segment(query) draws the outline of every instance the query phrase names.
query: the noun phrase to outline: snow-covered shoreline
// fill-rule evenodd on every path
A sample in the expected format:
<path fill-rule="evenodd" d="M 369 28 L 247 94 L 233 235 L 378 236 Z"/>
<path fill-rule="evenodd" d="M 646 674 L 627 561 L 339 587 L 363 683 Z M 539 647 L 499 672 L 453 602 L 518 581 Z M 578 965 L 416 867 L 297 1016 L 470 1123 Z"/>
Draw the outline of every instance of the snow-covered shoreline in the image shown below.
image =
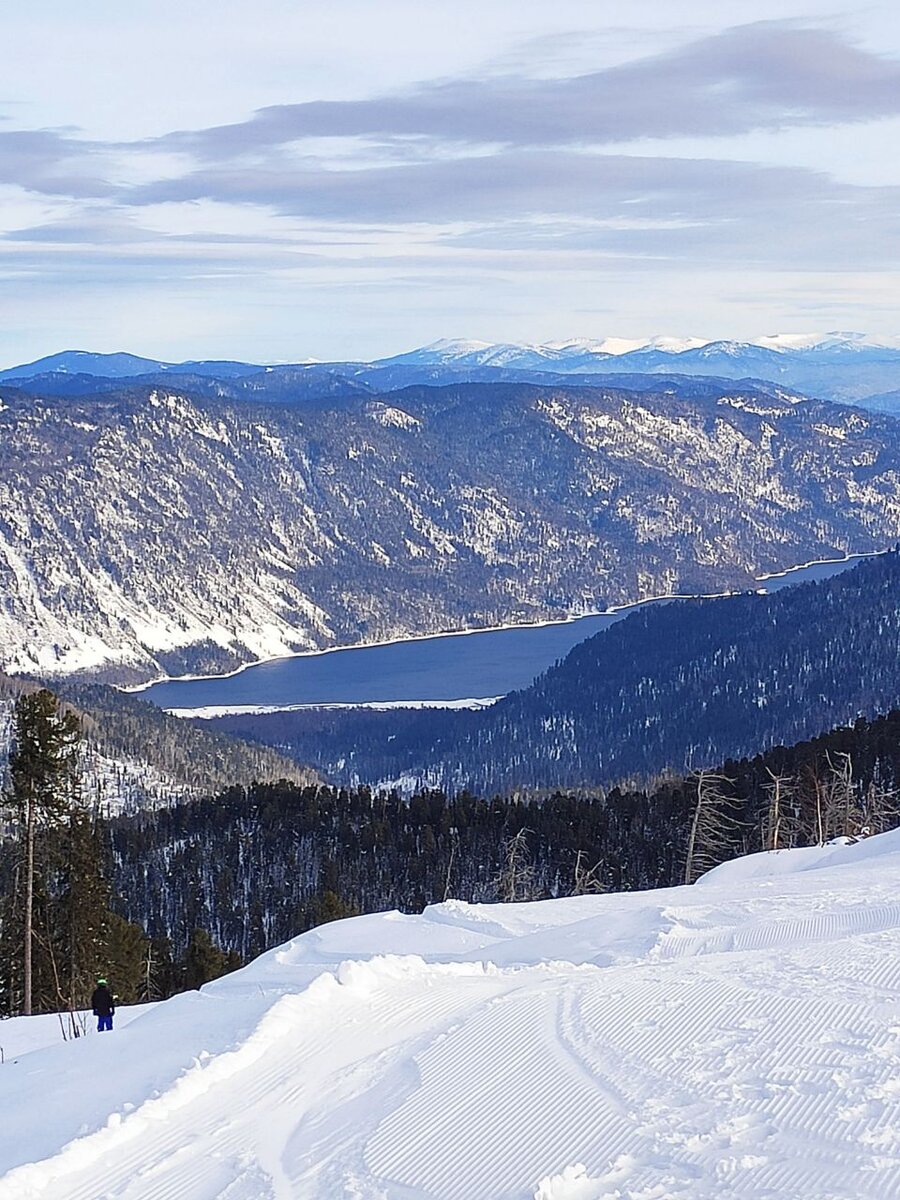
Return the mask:
<path fill-rule="evenodd" d="M 847 555 L 843 558 L 837 559 L 815 559 L 805 563 L 796 565 L 781 571 L 756 576 L 756 581 L 762 583 L 769 580 L 785 578 L 795 573 L 817 566 L 835 565 L 879 556 L 890 552 L 888 548 L 876 551 L 853 553 Z"/>
<path fill-rule="evenodd" d="M 181 709 L 173 708 L 165 710 L 175 717 L 196 719 L 212 719 L 220 716 L 263 714 L 278 712 L 290 712 L 308 710 L 332 710 L 364 708 L 381 711 L 400 709 L 424 709 L 428 708 L 451 709 L 476 709 L 488 707 L 503 697 L 497 696 L 451 700 L 432 700 L 312 703 L 285 705 L 223 705 Z"/>

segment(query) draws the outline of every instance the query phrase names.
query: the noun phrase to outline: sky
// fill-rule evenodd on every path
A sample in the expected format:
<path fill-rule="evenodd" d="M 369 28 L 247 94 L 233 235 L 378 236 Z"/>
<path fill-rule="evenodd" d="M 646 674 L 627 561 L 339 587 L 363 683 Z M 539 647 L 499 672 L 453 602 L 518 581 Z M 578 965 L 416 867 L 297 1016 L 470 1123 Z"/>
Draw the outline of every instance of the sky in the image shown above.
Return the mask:
<path fill-rule="evenodd" d="M 667 0 L 312 0 L 131 0 L 33 1 L 4 13 L 4 70 L 0 82 L 0 367 L 69 348 L 130 352 L 172 360 L 227 357 L 262 362 L 378 358 L 447 336 L 519 342 L 660 335 L 747 338 L 779 332 L 855 330 L 894 339 L 900 331 L 900 15 L 895 1 Z"/>

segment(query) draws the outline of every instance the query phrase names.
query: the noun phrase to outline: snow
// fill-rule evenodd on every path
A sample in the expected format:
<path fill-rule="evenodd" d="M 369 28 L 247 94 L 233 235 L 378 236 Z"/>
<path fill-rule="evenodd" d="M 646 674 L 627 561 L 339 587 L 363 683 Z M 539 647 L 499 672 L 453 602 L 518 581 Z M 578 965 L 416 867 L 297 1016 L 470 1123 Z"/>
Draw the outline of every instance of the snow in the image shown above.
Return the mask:
<path fill-rule="evenodd" d="M 490 706 L 500 700 L 500 695 L 480 698 L 466 698 L 454 700 L 438 699 L 354 702 L 342 702 L 278 705 L 241 704 L 231 705 L 215 705 L 196 708 L 166 709 L 172 716 L 193 719 L 210 719 L 225 716 L 262 714 L 291 711 L 364 708 L 379 711 L 387 711 L 395 709 L 422 709 L 426 708 L 449 709 L 478 709 Z"/>
<path fill-rule="evenodd" d="M 715 347 L 734 354 L 756 347 L 789 354 L 808 351 L 821 352 L 838 350 L 847 352 L 900 348 L 900 339 L 893 337 L 871 338 L 863 333 L 848 331 L 781 333 L 750 337 L 741 341 L 690 336 L 659 335 L 648 337 L 605 336 L 600 338 L 576 337 L 553 340 L 538 344 L 516 343 L 499 343 L 462 339 L 443 339 L 409 352 L 402 357 L 449 364 L 461 358 L 499 365 L 525 355 L 562 359 L 579 356 L 615 357 L 653 351 L 675 355 L 705 347 Z"/>
<path fill-rule="evenodd" d="M 75 1037 L 96 1038 L 96 1019 L 87 1011 L 70 1014 L 37 1014 L 30 1017 L 5 1020 L 0 1025 L 0 1061 L 4 1065 L 11 1063 L 27 1054 L 54 1044 L 70 1041 Z M 114 1022 L 116 1029 L 121 1029 L 137 1017 L 149 1011 L 153 1006 L 144 1004 L 117 1008 Z"/>
<path fill-rule="evenodd" d="M 391 426 L 402 429 L 408 430 L 417 428 L 421 426 L 421 421 L 415 417 L 398 408 L 380 403 L 373 403 L 369 409 L 370 416 L 380 424 L 384 426 Z"/>
<path fill-rule="evenodd" d="M 837 349 L 856 350 L 890 348 L 897 339 L 873 339 L 862 333 L 850 331 L 832 331 L 824 333 L 811 333 L 807 334 L 785 333 L 765 336 L 754 339 L 754 344 L 777 351 L 795 351 Z"/>
<path fill-rule="evenodd" d="M 452 355 L 467 354 L 492 348 L 493 344 L 485 341 L 472 339 L 455 339 L 441 338 L 421 348 L 425 351 L 445 353 Z"/>
<path fill-rule="evenodd" d="M 888 1200 L 900 1196 L 900 831 L 863 842 L 753 856 L 718 869 L 693 887 L 506 905 L 472 905 L 452 900 L 414 916 L 385 912 L 319 927 L 206 988 L 145 1009 L 111 1035 L 61 1043 L 51 1017 L 6 1021 L 7 1038 L 38 1031 L 0 1071 L 0 1198 L 57 1200 L 276 1200 L 341 1197 L 368 1200 Z"/>

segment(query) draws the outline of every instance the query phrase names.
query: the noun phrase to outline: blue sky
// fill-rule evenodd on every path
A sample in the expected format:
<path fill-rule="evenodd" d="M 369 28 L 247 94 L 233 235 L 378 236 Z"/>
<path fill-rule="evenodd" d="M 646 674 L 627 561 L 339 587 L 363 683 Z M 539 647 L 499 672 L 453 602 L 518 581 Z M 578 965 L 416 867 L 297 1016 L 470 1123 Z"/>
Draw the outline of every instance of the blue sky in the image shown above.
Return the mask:
<path fill-rule="evenodd" d="M 868 4 L 642 0 L 630 5 L 594 0 L 292 0 L 84 3 L 36 2 L 4 16 L 5 67 L 0 89 L 0 363 L 6 365 L 64 348 L 123 350 L 172 359 L 227 356 L 264 361 L 378 356 L 446 336 L 521 341 L 660 334 L 741 337 L 784 331 L 851 329 L 897 337 L 900 271 L 900 17 L 893 3 Z"/>

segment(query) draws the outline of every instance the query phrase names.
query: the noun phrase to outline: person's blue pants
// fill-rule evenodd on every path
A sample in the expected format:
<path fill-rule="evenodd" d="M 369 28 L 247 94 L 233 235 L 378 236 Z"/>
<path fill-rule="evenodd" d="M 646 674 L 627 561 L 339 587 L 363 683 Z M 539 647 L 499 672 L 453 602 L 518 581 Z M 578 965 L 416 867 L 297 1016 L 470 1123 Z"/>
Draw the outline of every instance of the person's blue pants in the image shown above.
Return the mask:
<path fill-rule="evenodd" d="M 108 1031 L 112 1031 L 113 1027 L 113 1014 L 100 1014 L 98 1017 L 98 1032 Z"/>

